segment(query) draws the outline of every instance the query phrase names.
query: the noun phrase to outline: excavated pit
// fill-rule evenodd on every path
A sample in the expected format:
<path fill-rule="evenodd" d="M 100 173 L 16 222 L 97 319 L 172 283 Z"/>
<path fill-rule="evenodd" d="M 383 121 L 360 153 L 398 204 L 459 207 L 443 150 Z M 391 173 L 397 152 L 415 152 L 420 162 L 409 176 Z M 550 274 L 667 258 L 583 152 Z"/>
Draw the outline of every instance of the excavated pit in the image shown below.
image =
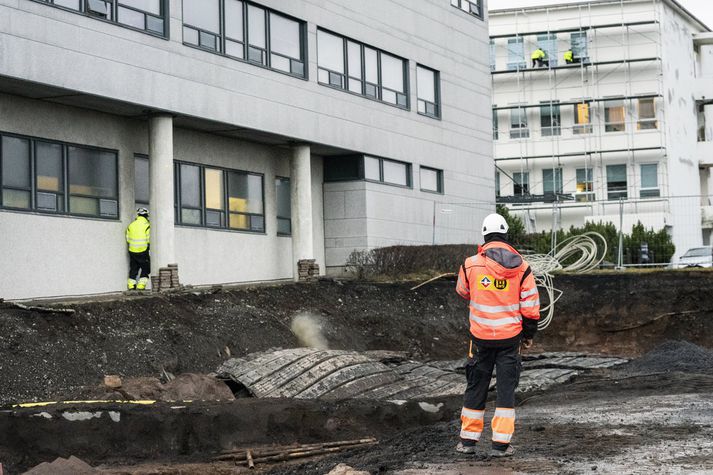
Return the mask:
<path fill-rule="evenodd" d="M 0 430 L 0 460 L 6 475 L 13 475 L 39 463 L 74 455 L 111 474 L 177 473 L 235 473 L 235 466 L 215 463 L 211 457 L 229 448 L 330 441 L 373 436 L 381 441 L 376 448 L 360 449 L 315 461 L 259 468 L 261 472 L 326 474 L 339 460 L 374 473 L 424 473 L 501 468 L 523 473 L 579 472 L 601 462 L 601 470 L 628 472 L 626 458 L 639 449 L 650 461 L 635 459 L 644 467 L 685 472 L 691 464 L 712 470 L 713 449 L 704 441 L 712 436 L 707 410 L 713 412 L 709 349 L 713 344 L 713 295 L 700 291 L 713 285 L 713 272 L 667 272 L 646 274 L 612 274 L 557 277 L 556 284 L 565 291 L 552 326 L 540 335 L 533 353 L 525 355 L 519 397 L 517 444 L 522 445 L 519 461 L 495 464 L 482 455 L 455 461 L 452 453 L 463 386 L 462 359 L 466 348 L 467 309 L 453 291 L 453 282 L 437 282 L 412 293 L 410 283 L 384 284 L 324 281 L 309 285 L 289 285 L 107 300 L 62 303 L 76 310 L 74 316 L 27 311 L 0 304 Z M 118 397 L 98 386 L 106 374 L 119 374 L 125 381 L 149 377 L 147 394 L 159 399 L 182 398 L 180 390 L 160 383 L 157 378 L 186 373 L 205 375 L 214 372 L 225 379 L 237 400 L 225 402 L 159 402 L 148 405 L 109 402 L 61 404 L 23 408 L 10 406 L 19 402 Z M 330 350 L 298 349 L 299 341 L 289 328 L 293 316 L 306 312 L 319 318 Z M 674 439 L 670 450 L 660 447 L 665 441 L 661 433 Z M 654 352 L 630 363 L 625 361 L 655 348 Z M 642 417 L 648 411 L 658 417 Z"/>

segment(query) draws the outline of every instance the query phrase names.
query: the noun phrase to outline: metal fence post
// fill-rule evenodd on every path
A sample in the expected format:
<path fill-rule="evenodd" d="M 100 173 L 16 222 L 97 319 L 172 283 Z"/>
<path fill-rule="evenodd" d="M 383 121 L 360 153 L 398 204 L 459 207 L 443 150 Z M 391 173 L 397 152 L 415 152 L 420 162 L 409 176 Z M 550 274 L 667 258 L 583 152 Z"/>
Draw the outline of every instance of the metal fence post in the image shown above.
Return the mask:
<path fill-rule="evenodd" d="M 624 201 L 621 196 L 619 199 L 619 215 L 620 213 L 619 233 L 618 256 L 617 269 L 623 269 L 623 219 Z"/>

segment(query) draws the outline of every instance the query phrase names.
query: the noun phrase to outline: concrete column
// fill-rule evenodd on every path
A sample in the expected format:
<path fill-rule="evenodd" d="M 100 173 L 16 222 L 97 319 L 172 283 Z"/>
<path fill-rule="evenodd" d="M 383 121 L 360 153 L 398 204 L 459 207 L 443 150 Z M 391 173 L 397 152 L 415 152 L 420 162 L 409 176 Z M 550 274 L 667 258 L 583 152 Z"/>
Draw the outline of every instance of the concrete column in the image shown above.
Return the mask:
<path fill-rule="evenodd" d="M 158 269 L 176 262 L 175 249 L 174 207 L 173 148 L 173 117 L 169 115 L 158 115 L 150 118 L 149 131 L 150 203 L 151 237 L 152 269 L 154 274 L 158 275 Z"/>
<path fill-rule="evenodd" d="M 290 184 L 291 188 L 293 267 L 294 280 L 298 280 L 297 261 L 305 259 L 314 259 L 313 238 L 313 223 L 311 169 L 311 149 L 309 145 L 300 144 L 293 146 L 290 164 L 291 172 Z"/>

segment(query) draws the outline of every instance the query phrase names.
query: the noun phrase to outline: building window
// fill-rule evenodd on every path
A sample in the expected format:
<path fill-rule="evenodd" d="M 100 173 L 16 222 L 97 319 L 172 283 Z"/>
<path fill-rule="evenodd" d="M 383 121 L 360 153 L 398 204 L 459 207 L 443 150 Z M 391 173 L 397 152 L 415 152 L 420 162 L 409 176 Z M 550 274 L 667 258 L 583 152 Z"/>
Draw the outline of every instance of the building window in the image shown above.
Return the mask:
<path fill-rule="evenodd" d="M 587 32 L 576 32 L 570 34 L 570 46 L 572 50 L 573 54 L 574 61 L 577 62 L 585 63 L 589 62 L 588 51 Z"/>
<path fill-rule="evenodd" d="M 420 186 L 422 191 L 438 193 L 443 193 L 443 171 L 441 170 L 425 167 L 420 167 Z"/>
<path fill-rule="evenodd" d="M 118 202 L 117 152 L 47 141 L 33 138 L 3 135 L 1 139 L 0 155 L 2 182 L 1 204 L 4 208 L 105 218 L 119 218 Z"/>
<path fill-rule="evenodd" d="M 497 59 L 496 54 L 496 46 L 495 42 L 492 38 L 490 41 L 489 48 L 489 58 L 490 70 L 495 72 L 496 68 Z"/>
<path fill-rule="evenodd" d="M 277 177 L 275 181 L 276 187 L 277 213 L 277 235 L 291 235 L 291 198 L 290 179 L 288 178 Z"/>
<path fill-rule="evenodd" d="M 143 207 L 147 207 L 150 203 L 149 199 L 150 195 L 149 180 L 149 160 L 147 156 L 143 155 L 134 155 L 134 192 L 135 208 Z"/>
<path fill-rule="evenodd" d="M 514 191 L 514 195 L 529 195 L 529 172 L 514 172 L 513 175 Z"/>
<path fill-rule="evenodd" d="M 320 29 L 318 33 L 318 80 L 321 84 L 349 91 L 353 93 L 392 104 L 405 109 L 409 109 L 408 92 L 408 61 L 385 52 Z"/>
<path fill-rule="evenodd" d="M 517 70 L 526 68 L 526 63 L 524 53 L 524 42 L 522 37 L 508 38 L 508 57 L 507 70 Z"/>
<path fill-rule="evenodd" d="M 184 43 L 302 78 L 306 77 L 305 60 L 306 56 L 305 37 L 305 23 L 277 12 L 239 0 L 183 0 L 183 39 Z"/>
<path fill-rule="evenodd" d="M 364 179 L 395 185 L 407 187 L 411 187 L 411 165 L 407 163 L 386 159 L 368 156 L 364 156 Z"/>
<path fill-rule="evenodd" d="M 657 129 L 658 126 L 656 116 L 655 98 L 644 98 L 638 100 L 638 121 L 637 126 L 638 130 L 642 130 Z"/>
<path fill-rule="evenodd" d="M 493 140 L 498 140 L 499 138 L 498 114 L 498 112 L 497 105 L 493 105 L 492 115 L 493 127 Z"/>
<path fill-rule="evenodd" d="M 542 169 L 543 183 L 543 194 L 548 195 L 563 194 L 562 168 L 557 168 L 555 169 Z"/>
<path fill-rule="evenodd" d="M 525 108 L 519 107 L 511 109 L 510 136 L 511 139 L 520 138 L 529 138 L 530 134 L 529 133 L 527 118 L 527 112 Z"/>
<path fill-rule="evenodd" d="M 546 59 L 550 67 L 556 67 L 558 63 L 557 34 L 545 34 L 543 35 L 538 35 L 537 38 L 538 47 L 542 49 L 546 54 Z"/>
<path fill-rule="evenodd" d="M 573 134 L 577 135 L 582 134 L 588 134 L 593 132 L 590 115 L 590 102 L 583 102 L 574 105 L 574 119 Z"/>
<path fill-rule="evenodd" d="M 607 181 L 607 195 L 609 200 L 625 199 L 628 197 L 627 190 L 627 186 L 626 165 L 606 165 Z"/>
<path fill-rule="evenodd" d="M 625 131 L 625 111 L 624 102 L 621 98 L 616 100 L 609 100 L 604 102 L 605 124 L 605 132 L 621 132 Z"/>
<path fill-rule="evenodd" d="M 560 105 L 555 103 L 560 101 L 551 102 L 543 102 L 544 105 L 540 106 L 541 131 L 542 136 L 557 136 L 561 135 L 561 126 Z"/>
<path fill-rule="evenodd" d="M 417 82 L 418 102 L 417 107 L 418 113 L 435 118 L 440 118 L 440 72 L 417 64 Z"/>
<path fill-rule="evenodd" d="M 142 31 L 147 33 L 164 37 L 168 37 L 168 31 L 166 18 L 167 0 L 42 0 L 38 1 L 78 12 L 92 17 L 101 19 Z"/>
<path fill-rule="evenodd" d="M 265 232 L 264 221 L 263 175 L 241 171 L 177 162 L 175 166 L 176 182 L 177 224 L 259 232 Z"/>
<path fill-rule="evenodd" d="M 595 201 L 595 197 L 593 185 L 593 172 L 592 168 L 578 168 L 576 171 L 576 190 L 575 197 L 576 201 L 581 202 Z"/>
<path fill-rule="evenodd" d="M 640 166 L 641 178 L 641 184 L 640 197 L 643 198 L 660 197 L 660 191 L 658 181 L 658 164 L 643 164 Z"/>
<path fill-rule="evenodd" d="M 483 18 L 483 6 L 482 4 L 483 0 L 451 0 L 451 5 L 475 16 L 481 19 Z"/>
<path fill-rule="evenodd" d="M 501 177 L 500 172 L 496 171 L 495 176 L 495 193 L 496 197 L 500 197 L 501 196 L 500 189 L 500 182 Z"/>

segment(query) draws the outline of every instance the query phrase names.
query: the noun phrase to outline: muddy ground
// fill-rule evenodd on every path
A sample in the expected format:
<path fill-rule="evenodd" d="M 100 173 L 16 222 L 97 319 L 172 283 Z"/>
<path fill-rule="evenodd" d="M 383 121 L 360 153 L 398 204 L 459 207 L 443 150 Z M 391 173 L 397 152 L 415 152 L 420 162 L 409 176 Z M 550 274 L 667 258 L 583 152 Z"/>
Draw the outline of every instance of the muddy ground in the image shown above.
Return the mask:
<path fill-rule="evenodd" d="M 173 374 L 212 372 L 229 355 L 238 356 L 275 347 L 291 348 L 300 345 L 288 326 L 293 316 L 306 311 L 321 318 L 325 338 L 334 349 L 406 351 L 416 359 L 453 359 L 464 355 L 467 331 L 467 304 L 453 292 L 453 281 L 439 281 L 411 292 L 412 283 L 377 284 L 326 280 L 311 284 L 292 284 L 184 294 L 125 298 L 119 300 L 63 304 L 77 310 L 74 315 L 40 313 L 0 306 L 0 404 L 67 398 L 99 383 L 105 374 L 118 374 L 125 377 L 160 376 L 164 370 Z M 667 339 L 679 339 L 713 347 L 713 271 L 679 271 L 655 273 L 575 275 L 558 276 L 555 283 L 565 292 L 558 304 L 554 324 L 537 338 L 535 351 L 586 351 L 619 355 L 638 355 Z"/>
<path fill-rule="evenodd" d="M 673 272 L 557 276 L 556 285 L 564 291 L 552 326 L 538 336 L 534 351 L 578 351 L 636 357 L 671 339 L 692 342 L 703 348 L 681 343 L 661 347 L 624 368 L 600 370 L 551 391 L 522 395 L 516 443 L 520 454 L 508 462 L 486 458 L 487 443 L 477 455 L 465 458 L 453 453 L 457 430 L 457 410 L 443 420 L 411 425 L 408 417 L 390 425 L 387 419 L 364 427 L 381 440 L 380 446 L 312 462 L 258 470 L 264 473 L 326 473 L 340 461 L 374 473 L 549 473 L 703 473 L 713 470 L 713 379 L 713 356 L 704 348 L 713 348 L 713 272 L 681 271 Z M 334 349 L 405 351 L 418 360 L 454 359 L 463 356 L 467 335 L 467 304 L 453 292 L 453 281 L 440 281 L 410 292 L 413 283 L 371 283 L 324 280 L 315 283 L 231 289 L 61 304 L 77 311 L 72 315 L 35 312 L 0 304 L 0 406 L 21 401 L 68 400 L 98 385 L 106 373 L 129 377 L 212 372 L 225 359 L 271 348 L 300 346 L 289 327 L 293 316 L 307 312 L 321 319 L 325 338 Z M 336 407 L 306 405 L 293 419 L 308 432 L 278 430 L 280 420 L 266 415 L 271 428 L 248 429 L 245 441 L 272 443 L 340 438 L 332 424 L 299 424 L 317 410 L 328 417 Z M 92 464 L 112 461 L 106 473 L 235 473 L 235 466 L 222 464 L 176 468 L 178 463 L 205 463 L 207 452 L 187 450 L 186 455 L 151 466 L 120 468 L 132 458 L 94 457 Z M 24 468 L 55 453 L 49 440 L 41 457 L 20 459 L 16 466 Z M 130 437 L 128 432 L 100 450 L 109 455 Z M 166 427 L 184 430 L 183 439 L 193 437 L 182 422 L 170 422 Z M 137 432 L 137 445 L 152 433 L 150 424 Z M 344 433 L 358 434 L 359 420 Z M 160 439 L 171 448 L 175 434 Z M 22 432 L 22 422 L 15 419 L 13 429 Z M 221 438 L 206 425 L 210 437 Z M 65 435 L 49 432 L 55 440 Z"/>

